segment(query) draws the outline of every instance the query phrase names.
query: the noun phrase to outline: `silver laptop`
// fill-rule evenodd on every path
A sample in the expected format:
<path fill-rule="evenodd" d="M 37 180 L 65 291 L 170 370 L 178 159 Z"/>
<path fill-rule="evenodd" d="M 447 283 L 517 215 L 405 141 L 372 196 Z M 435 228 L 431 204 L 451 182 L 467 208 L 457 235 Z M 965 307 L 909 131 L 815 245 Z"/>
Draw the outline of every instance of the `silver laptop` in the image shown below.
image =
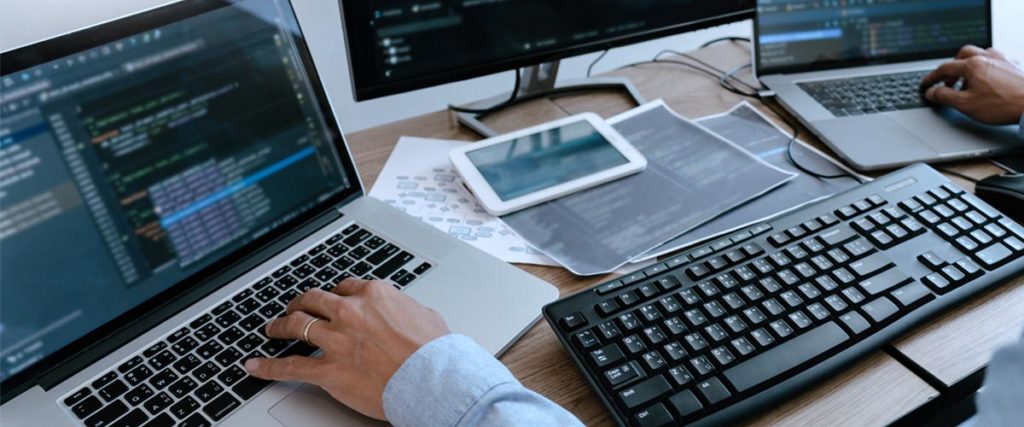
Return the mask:
<path fill-rule="evenodd" d="M 360 180 L 288 0 L 184 1 L 1 54 L 0 103 L 0 376 L 2 425 L 21 426 L 245 425 L 251 426 L 372 424 L 316 389 L 292 383 L 269 383 L 247 376 L 240 365 L 249 356 L 307 355 L 316 350 L 302 343 L 269 339 L 262 332 L 267 320 L 281 315 L 289 299 L 313 287 L 327 289 L 349 276 L 384 280 L 441 313 L 453 331 L 470 336 L 490 352 L 498 355 L 538 319 L 543 305 L 557 298 L 557 289 L 379 201 L 364 196 Z"/>
<path fill-rule="evenodd" d="M 782 104 L 823 141 L 856 169 L 869 170 L 892 168 L 916 162 L 940 162 L 1021 151 L 1024 147 L 1016 136 L 1017 126 L 988 126 L 980 124 L 951 109 L 930 107 L 922 101 L 919 90 L 921 79 L 943 62 L 952 58 L 963 45 L 991 46 L 992 26 L 990 0 L 954 0 L 820 1 L 798 0 L 758 0 L 754 48 L 756 72 L 761 82 L 775 93 Z"/>

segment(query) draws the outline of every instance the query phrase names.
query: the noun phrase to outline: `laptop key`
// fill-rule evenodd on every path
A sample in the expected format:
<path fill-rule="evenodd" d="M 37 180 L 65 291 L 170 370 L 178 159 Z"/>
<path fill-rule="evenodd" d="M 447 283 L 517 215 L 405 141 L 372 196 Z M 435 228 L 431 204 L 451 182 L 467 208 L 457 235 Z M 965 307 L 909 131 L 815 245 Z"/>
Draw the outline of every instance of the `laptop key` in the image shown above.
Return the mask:
<path fill-rule="evenodd" d="M 214 421 L 219 421 L 241 405 L 240 401 L 228 393 L 224 393 L 203 407 L 202 411 Z"/>
<path fill-rule="evenodd" d="M 212 425 L 208 420 L 199 413 L 195 413 L 186 419 L 180 422 L 177 427 L 208 427 Z"/>
<path fill-rule="evenodd" d="M 221 368 L 211 361 L 205 363 L 201 366 L 193 371 L 192 374 L 200 383 L 205 382 L 221 372 Z"/>
<path fill-rule="evenodd" d="M 125 374 L 124 378 L 129 384 L 133 386 L 137 385 L 153 375 L 153 371 L 147 366 L 143 365 L 130 372 Z"/>
<path fill-rule="evenodd" d="M 199 385 L 190 377 L 183 377 L 169 387 L 168 391 L 176 397 L 181 398 L 189 393 Z"/>
<path fill-rule="evenodd" d="M 128 412 L 128 406 L 120 400 L 118 400 L 101 409 L 85 420 L 86 426 L 95 427 L 108 426 L 124 414 Z"/>
<path fill-rule="evenodd" d="M 144 407 L 150 414 L 155 415 L 162 411 L 174 402 L 170 395 L 164 392 L 157 393 L 157 395 L 145 402 Z"/>
<path fill-rule="evenodd" d="M 262 390 L 271 384 L 272 384 L 272 381 L 263 380 L 252 376 L 247 376 L 232 388 L 233 392 L 243 399 L 247 400 L 250 399 Z"/>
<path fill-rule="evenodd" d="M 122 380 L 116 380 L 99 391 L 98 395 L 106 401 L 108 402 L 115 399 L 124 393 L 128 391 L 128 387 Z"/>
<path fill-rule="evenodd" d="M 203 402 L 208 402 L 218 395 L 224 391 L 224 389 L 220 384 L 215 381 L 210 381 L 205 384 L 197 389 L 194 394 Z"/>
<path fill-rule="evenodd" d="M 386 278 L 410 261 L 415 257 L 407 252 L 403 251 L 390 259 L 373 271 L 373 275 L 379 278 Z M 357 274 L 353 266 L 352 272 L 357 275 L 365 274 L 365 272 Z"/>
<path fill-rule="evenodd" d="M 124 398 L 127 403 L 133 406 L 139 406 L 148 399 L 153 396 L 154 392 L 152 388 L 145 384 L 142 384 L 137 387 L 126 394 Z"/>
<path fill-rule="evenodd" d="M 170 413 L 179 419 L 186 419 L 190 414 L 198 409 L 200 405 L 196 400 L 191 397 L 185 397 L 185 398 L 172 405 L 170 408 Z"/>
<path fill-rule="evenodd" d="M 71 408 L 74 415 L 81 419 L 91 414 L 103 406 L 102 402 L 94 396 L 88 396 Z"/>
<path fill-rule="evenodd" d="M 110 424 L 110 427 L 133 427 L 140 426 L 146 422 L 149 418 L 142 409 L 135 409 L 124 416 L 112 424 Z"/>
<path fill-rule="evenodd" d="M 162 371 L 149 380 L 150 385 L 151 385 L 158 390 L 162 389 L 166 387 L 175 381 L 179 378 L 177 374 L 170 369 L 166 369 Z"/>

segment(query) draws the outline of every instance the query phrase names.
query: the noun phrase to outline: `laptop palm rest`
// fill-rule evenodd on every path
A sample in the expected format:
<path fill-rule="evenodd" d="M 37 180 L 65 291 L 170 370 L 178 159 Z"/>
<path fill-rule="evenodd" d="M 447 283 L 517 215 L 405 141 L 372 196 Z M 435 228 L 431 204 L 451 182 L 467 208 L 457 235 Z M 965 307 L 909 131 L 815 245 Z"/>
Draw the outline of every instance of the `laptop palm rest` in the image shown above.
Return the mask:
<path fill-rule="evenodd" d="M 950 108 L 939 109 L 917 109 L 886 114 L 892 119 L 912 133 L 918 136 L 921 140 L 943 156 L 952 156 L 968 153 L 984 153 L 989 151 L 1019 149 L 1022 145 L 1018 138 L 1016 126 L 991 126 L 981 124 Z"/>
<path fill-rule="evenodd" d="M 833 146 L 834 150 L 858 169 L 878 169 L 920 160 L 937 157 L 937 152 L 921 141 L 916 135 L 885 115 L 875 115 L 846 117 L 816 121 L 812 123 L 819 133 L 827 136 L 826 140 Z"/>
<path fill-rule="evenodd" d="M 351 426 L 382 427 L 390 424 L 366 417 L 336 401 L 327 393 L 318 387 L 310 385 L 302 385 L 294 390 L 286 397 L 269 409 L 270 415 L 283 425 L 290 427 L 328 427 Z"/>

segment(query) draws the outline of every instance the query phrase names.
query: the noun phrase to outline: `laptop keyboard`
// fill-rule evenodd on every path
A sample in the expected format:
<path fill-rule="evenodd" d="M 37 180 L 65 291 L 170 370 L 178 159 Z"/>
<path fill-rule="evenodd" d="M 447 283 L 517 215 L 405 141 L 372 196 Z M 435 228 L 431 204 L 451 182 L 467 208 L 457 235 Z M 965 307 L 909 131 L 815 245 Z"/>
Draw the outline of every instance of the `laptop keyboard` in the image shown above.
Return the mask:
<path fill-rule="evenodd" d="M 903 73 L 822 81 L 799 83 L 797 85 L 837 117 L 841 117 L 919 108 L 924 106 L 919 90 L 921 81 L 930 71 L 916 71 Z"/>
<path fill-rule="evenodd" d="M 292 355 L 309 355 L 317 349 L 303 342 L 272 339 L 265 335 L 264 327 L 268 320 L 284 315 L 287 304 L 295 297 L 312 288 L 331 289 L 341 280 L 351 277 L 385 280 L 402 290 L 433 268 L 432 264 L 359 226 L 352 224 L 278 267 L 273 273 L 261 278 L 127 359 L 115 368 L 93 379 L 60 400 L 78 420 L 88 426 L 209 426 L 225 418 L 272 383 L 248 375 L 242 366 L 245 360 L 256 357 L 282 357 Z"/>

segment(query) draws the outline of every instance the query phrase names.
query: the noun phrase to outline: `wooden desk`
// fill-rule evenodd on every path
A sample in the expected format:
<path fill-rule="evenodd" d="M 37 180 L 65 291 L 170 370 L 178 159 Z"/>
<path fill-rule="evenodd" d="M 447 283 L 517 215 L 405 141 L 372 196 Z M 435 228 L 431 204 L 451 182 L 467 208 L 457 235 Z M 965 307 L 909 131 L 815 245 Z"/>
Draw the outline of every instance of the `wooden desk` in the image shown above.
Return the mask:
<path fill-rule="evenodd" d="M 753 417 L 748 423 L 755 425 L 881 425 L 893 422 L 939 396 L 939 392 L 888 354 L 879 351 L 852 366 L 842 374 L 780 405 L 776 410 Z M 934 371 L 935 376 L 953 381 L 983 367 L 991 351 L 990 338 L 1003 342 L 1016 334 L 1019 324 L 1024 323 L 1024 283 L 1023 279 L 1013 287 L 1005 287 L 953 312 L 899 342 L 896 347 L 921 366 Z M 586 384 L 547 324 L 542 322 L 535 326 L 503 356 L 502 360 L 523 383 L 573 412 L 587 425 L 611 425 L 610 419 L 594 393 Z M 677 65 L 664 63 L 636 66 L 609 74 L 629 77 L 649 101 L 662 97 L 671 108 L 688 117 L 698 117 L 727 110 L 744 99 L 720 88 L 716 81 L 703 74 Z M 367 188 L 372 186 L 398 139 L 402 136 L 465 140 L 478 140 L 478 136 L 460 127 L 449 113 L 441 111 L 349 135 L 348 140 Z M 606 118 L 634 107 L 623 94 L 608 92 L 534 101 L 494 115 L 486 121 L 498 131 L 508 131 L 591 110 Z M 557 286 L 564 297 L 611 277 L 579 278 L 562 269 L 547 267 L 521 266 L 525 270 Z M 727 70 L 750 60 L 746 45 L 721 44 L 694 52 L 698 57 Z M 985 162 L 975 162 L 954 166 L 958 171 L 979 177 L 999 173 L 998 169 Z M 960 350 L 964 344 L 974 346 L 967 358 Z M 823 147 L 804 129 L 801 137 Z M 1018 316 L 1012 323 L 1002 314 L 1010 310 Z M 774 113 L 755 101 L 756 105 L 770 117 L 777 118 Z M 957 179 L 958 183 L 970 189 L 970 183 Z"/>

